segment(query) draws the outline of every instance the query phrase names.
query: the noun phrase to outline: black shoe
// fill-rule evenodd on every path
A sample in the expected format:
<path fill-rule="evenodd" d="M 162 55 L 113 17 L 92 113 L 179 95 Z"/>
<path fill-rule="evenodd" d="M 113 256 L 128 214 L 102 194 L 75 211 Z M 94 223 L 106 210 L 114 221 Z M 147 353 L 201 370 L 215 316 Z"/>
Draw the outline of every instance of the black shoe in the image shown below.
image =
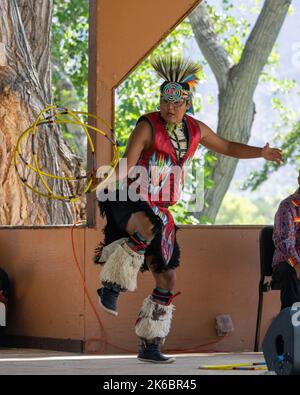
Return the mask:
<path fill-rule="evenodd" d="M 119 294 L 119 292 L 109 288 L 103 287 L 99 289 L 98 288 L 97 292 L 99 296 L 99 303 L 102 308 L 107 312 L 111 314 L 116 316 L 118 315 L 117 308 L 117 301 Z"/>
<path fill-rule="evenodd" d="M 175 362 L 175 358 L 173 357 L 168 357 L 162 354 L 159 349 L 159 344 L 147 344 L 143 343 L 140 348 L 139 352 L 138 357 L 139 360 L 144 362 L 159 363 L 171 363 Z"/>

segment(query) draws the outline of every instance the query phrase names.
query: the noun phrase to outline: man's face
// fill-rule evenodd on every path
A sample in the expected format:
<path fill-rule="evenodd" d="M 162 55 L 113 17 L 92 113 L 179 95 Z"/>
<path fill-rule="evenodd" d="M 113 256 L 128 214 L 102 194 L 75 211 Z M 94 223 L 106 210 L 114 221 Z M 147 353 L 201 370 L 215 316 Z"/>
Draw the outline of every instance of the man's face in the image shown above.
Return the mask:
<path fill-rule="evenodd" d="M 181 123 L 184 117 L 184 116 L 190 105 L 189 101 L 187 101 L 184 99 L 180 99 L 179 101 L 175 102 L 171 102 L 161 98 L 160 101 L 160 112 L 163 119 L 168 123 L 172 124 L 176 124 Z"/>

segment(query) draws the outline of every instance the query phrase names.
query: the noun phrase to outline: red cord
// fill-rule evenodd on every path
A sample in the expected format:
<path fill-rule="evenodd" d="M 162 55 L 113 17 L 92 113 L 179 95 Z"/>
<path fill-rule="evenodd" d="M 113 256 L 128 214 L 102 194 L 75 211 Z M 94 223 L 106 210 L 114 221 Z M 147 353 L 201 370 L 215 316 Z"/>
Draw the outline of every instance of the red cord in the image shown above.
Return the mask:
<path fill-rule="evenodd" d="M 96 307 L 95 306 L 89 293 L 84 276 L 79 264 L 77 256 L 76 251 L 74 240 L 74 229 L 78 223 L 78 222 L 72 226 L 71 233 L 71 237 L 73 254 L 75 263 L 80 276 L 81 281 L 83 285 L 84 291 L 84 292 L 93 311 L 96 317 L 101 329 L 102 336 L 99 338 L 92 339 L 88 339 L 85 344 L 87 349 L 88 349 L 88 345 L 93 342 L 99 342 L 104 351 L 106 350 L 106 346 L 109 345 L 120 350 L 125 351 L 131 353 L 135 353 L 130 350 L 117 346 L 107 341 L 107 335 L 99 314 Z"/>

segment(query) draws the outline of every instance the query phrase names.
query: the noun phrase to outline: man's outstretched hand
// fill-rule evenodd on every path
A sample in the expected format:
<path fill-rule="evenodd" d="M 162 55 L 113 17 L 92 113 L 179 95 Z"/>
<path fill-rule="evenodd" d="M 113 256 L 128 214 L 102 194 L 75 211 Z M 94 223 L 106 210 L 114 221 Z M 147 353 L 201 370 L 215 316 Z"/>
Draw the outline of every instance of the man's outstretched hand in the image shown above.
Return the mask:
<path fill-rule="evenodd" d="M 262 150 L 262 155 L 264 159 L 271 161 L 273 161 L 280 165 L 281 164 L 284 162 L 281 149 L 275 148 L 271 148 L 269 145 L 269 143 L 267 143 Z"/>

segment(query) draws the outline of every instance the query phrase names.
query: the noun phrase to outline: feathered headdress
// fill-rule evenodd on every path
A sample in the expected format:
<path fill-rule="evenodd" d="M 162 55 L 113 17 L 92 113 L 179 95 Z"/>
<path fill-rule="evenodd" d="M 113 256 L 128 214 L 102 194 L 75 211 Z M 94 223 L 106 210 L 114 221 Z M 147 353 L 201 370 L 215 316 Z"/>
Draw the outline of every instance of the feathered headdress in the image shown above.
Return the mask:
<path fill-rule="evenodd" d="M 183 84 L 187 83 L 191 88 L 194 87 L 199 80 L 199 74 L 201 70 L 201 66 L 194 61 L 186 60 L 179 56 L 167 56 L 163 57 L 159 56 L 152 59 L 151 64 L 155 70 L 165 81 L 170 82 L 175 82 Z"/>
<path fill-rule="evenodd" d="M 183 98 L 191 101 L 191 106 L 187 112 L 193 112 L 192 101 L 192 94 L 191 89 L 193 89 L 199 80 L 199 74 L 201 70 L 201 66 L 193 61 L 184 59 L 179 56 L 167 56 L 163 57 L 159 56 L 151 59 L 151 64 L 160 77 L 161 77 L 166 81 L 160 86 L 161 93 L 161 97 L 165 100 L 172 102 L 175 102 Z"/>

